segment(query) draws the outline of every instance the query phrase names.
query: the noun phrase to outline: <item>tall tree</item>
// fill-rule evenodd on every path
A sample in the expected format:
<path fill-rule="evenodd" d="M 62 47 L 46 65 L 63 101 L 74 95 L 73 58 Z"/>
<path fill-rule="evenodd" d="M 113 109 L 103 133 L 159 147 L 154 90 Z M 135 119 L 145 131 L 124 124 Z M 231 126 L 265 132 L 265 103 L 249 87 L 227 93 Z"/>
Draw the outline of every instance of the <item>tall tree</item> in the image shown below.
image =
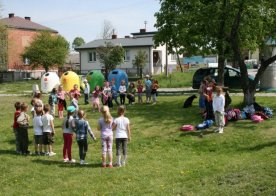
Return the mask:
<path fill-rule="evenodd" d="M 81 37 L 77 37 L 73 40 L 72 47 L 73 48 L 75 48 L 80 46 L 84 44 L 85 44 L 85 42 L 83 38 Z"/>
<path fill-rule="evenodd" d="M 116 29 L 109 20 L 104 20 L 102 30 L 100 37 L 102 39 L 111 39 L 113 34 L 116 34 Z"/>
<path fill-rule="evenodd" d="M 4 24 L 0 23 L 0 71 L 6 71 L 7 69 L 8 47 L 8 37 L 7 30 Z"/>
<path fill-rule="evenodd" d="M 267 39 L 275 37 L 275 5 L 269 0 L 219 0 L 215 1 L 209 0 L 160 0 L 161 7 L 159 12 L 155 14 L 157 18 L 156 26 L 159 31 L 154 39 L 157 44 L 163 44 L 168 43 L 169 49 L 173 46 L 177 46 L 180 52 L 190 55 L 200 54 L 204 55 L 213 53 L 219 55 L 219 85 L 224 83 L 223 72 L 225 64 L 225 60 L 233 57 L 240 67 L 241 71 L 242 79 L 241 83 L 244 94 L 244 102 L 248 104 L 253 102 L 256 87 L 259 81 L 261 75 L 266 66 L 261 66 L 255 78 L 254 83 L 249 83 L 247 70 L 243 60 L 242 51 L 246 49 L 255 50 L 257 47 L 262 48 Z M 272 62 L 273 58 L 268 62 Z"/>
<path fill-rule="evenodd" d="M 147 59 L 147 52 L 142 50 L 139 50 L 135 56 L 135 57 L 132 63 L 137 69 L 139 76 L 143 75 L 142 74 L 142 68 L 145 67 Z"/>
<path fill-rule="evenodd" d="M 37 67 L 41 66 L 45 69 L 46 73 L 51 67 L 56 66 L 61 66 L 65 63 L 66 57 L 68 53 L 69 47 L 69 43 L 62 36 L 58 35 L 52 35 L 48 32 L 47 31 L 43 31 L 37 35 L 31 43 L 30 46 L 26 47 L 24 52 L 22 55 L 23 60 L 24 58 L 28 59 L 29 63 L 27 66 L 31 66 L 33 69 Z"/>
<path fill-rule="evenodd" d="M 122 47 L 123 46 L 118 45 L 114 46 L 111 42 L 106 42 L 104 46 L 101 46 L 96 49 L 98 60 L 99 58 L 100 63 L 102 63 L 105 67 L 105 78 L 107 79 L 108 74 L 110 70 L 117 68 L 115 67 L 124 61 L 125 51 Z"/>
<path fill-rule="evenodd" d="M 260 51 L 264 50 L 269 46 L 266 44 L 269 40 L 276 39 L 276 8 L 275 4 L 271 1 L 252 0 L 253 1 L 245 0 L 237 0 L 234 5 L 236 9 L 231 29 L 230 36 L 230 41 L 234 55 L 234 59 L 238 62 L 241 72 L 242 80 L 241 79 L 242 88 L 244 95 L 244 103 L 249 104 L 253 103 L 255 100 L 255 96 L 256 88 L 260 80 L 260 78 L 268 66 L 276 60 L 276 55 L 272 56 L 273 55 L 267 56 L 261 60 L 261 65 L 254 79 L 254 82 L 250 83 L 248 79 L 248 75 L 247 68 L 244 61 L 244 57 L 241 52 L 246 48 L 252 49 L 253 50 L 259 47 Z"/>

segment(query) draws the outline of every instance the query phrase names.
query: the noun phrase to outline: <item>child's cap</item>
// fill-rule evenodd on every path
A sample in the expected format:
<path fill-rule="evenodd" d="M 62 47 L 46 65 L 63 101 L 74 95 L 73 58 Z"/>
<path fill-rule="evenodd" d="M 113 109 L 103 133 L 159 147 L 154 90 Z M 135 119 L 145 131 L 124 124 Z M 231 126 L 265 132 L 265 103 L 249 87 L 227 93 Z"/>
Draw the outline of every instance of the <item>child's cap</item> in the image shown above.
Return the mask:
<path fill-rule="evenodd" d="M 73 112 L 77 109 L 73 106 L 68 106 L 67 109 L 67 111 L 72 113 Z"/>

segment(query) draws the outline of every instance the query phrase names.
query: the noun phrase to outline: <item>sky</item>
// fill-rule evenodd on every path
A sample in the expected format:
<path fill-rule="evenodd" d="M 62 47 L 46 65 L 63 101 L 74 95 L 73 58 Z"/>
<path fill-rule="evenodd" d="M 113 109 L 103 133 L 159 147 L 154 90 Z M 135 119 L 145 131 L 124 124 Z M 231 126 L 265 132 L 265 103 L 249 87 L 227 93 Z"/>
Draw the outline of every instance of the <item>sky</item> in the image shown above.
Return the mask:
<path fill-rule="evenodd" d="M 17 16 L 24 18 L 26 16 L 31 17 L 31 20 L 42 25 L 56 30 L 71 43 L 72 43 L 75 37 L 82 37 L 86 43 L 99 38 L 101 34 L 105 20 L 110 21 L 113 26 L 115 27 L 118 37 L 123 37 L 131 33 L 138 32 L 140 28 L 145 28 L 144 21 L 147 21 L 146 27 L 147 31 L 155 31 L 154 24 L 156 20 L 153 14 L 158 11 L 160 7 L 159 0 L 0 0 L 1 9 L 0 14 L 2 18 L 7 18 L 9 13 L 13 13 Z"/>

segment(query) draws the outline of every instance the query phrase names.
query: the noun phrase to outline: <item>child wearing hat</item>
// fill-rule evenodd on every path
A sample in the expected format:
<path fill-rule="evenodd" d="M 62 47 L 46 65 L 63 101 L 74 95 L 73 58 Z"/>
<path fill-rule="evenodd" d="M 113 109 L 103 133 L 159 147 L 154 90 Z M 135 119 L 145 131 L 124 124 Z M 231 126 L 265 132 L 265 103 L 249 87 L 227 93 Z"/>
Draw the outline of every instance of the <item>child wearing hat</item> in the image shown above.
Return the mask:
<path fill-rule="evenodd" d="M 84 100 L 85 104 L 89 104 L 88 100 L 90 91 L 90 86 L 87 80 L 85 78 L 83 81 L 85 86 L 84 91 Z"/>
<path fill-rule="evenodd" d="M 64 162 L 75 163 L 75 161 L 76 160 L 72 159 L 71 150 L 73 139 L 73 134 L 72 121 L 74 120 L 73 116 L 75 112 L 76 108 L 74 106 L 71 106 L 67 107 L 67 117 L 64 121 L 62 126 L 63 130 L 63 137 L 64 141 L 63 150 L 63 156 Z"/>

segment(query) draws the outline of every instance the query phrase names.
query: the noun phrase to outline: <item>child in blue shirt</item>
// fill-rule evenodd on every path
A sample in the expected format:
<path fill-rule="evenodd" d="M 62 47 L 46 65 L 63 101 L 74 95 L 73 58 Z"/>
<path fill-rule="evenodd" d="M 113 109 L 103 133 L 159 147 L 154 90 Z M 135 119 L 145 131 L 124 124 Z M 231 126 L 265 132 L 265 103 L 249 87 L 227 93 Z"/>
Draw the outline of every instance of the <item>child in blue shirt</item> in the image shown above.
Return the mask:
<path fill-rule="evenodd" d="M 79 118 L 74 120 L 72 123 L 72 126 L 76 134 L 76 138 L 79 148 L 79 150 L 80 164 L 83 165 L 88 163 L 85 163 L 85 159 L 88 148 L 87 137 L 87 133 L 89 133 L 89 134 L 93 140 L 96 140 L 96 138 L 91 129 L 89 124 L 87 120 L 85 120 L 85 114 L 83 110 L 79 110 L 78 112 L 78 116 Z"/>

